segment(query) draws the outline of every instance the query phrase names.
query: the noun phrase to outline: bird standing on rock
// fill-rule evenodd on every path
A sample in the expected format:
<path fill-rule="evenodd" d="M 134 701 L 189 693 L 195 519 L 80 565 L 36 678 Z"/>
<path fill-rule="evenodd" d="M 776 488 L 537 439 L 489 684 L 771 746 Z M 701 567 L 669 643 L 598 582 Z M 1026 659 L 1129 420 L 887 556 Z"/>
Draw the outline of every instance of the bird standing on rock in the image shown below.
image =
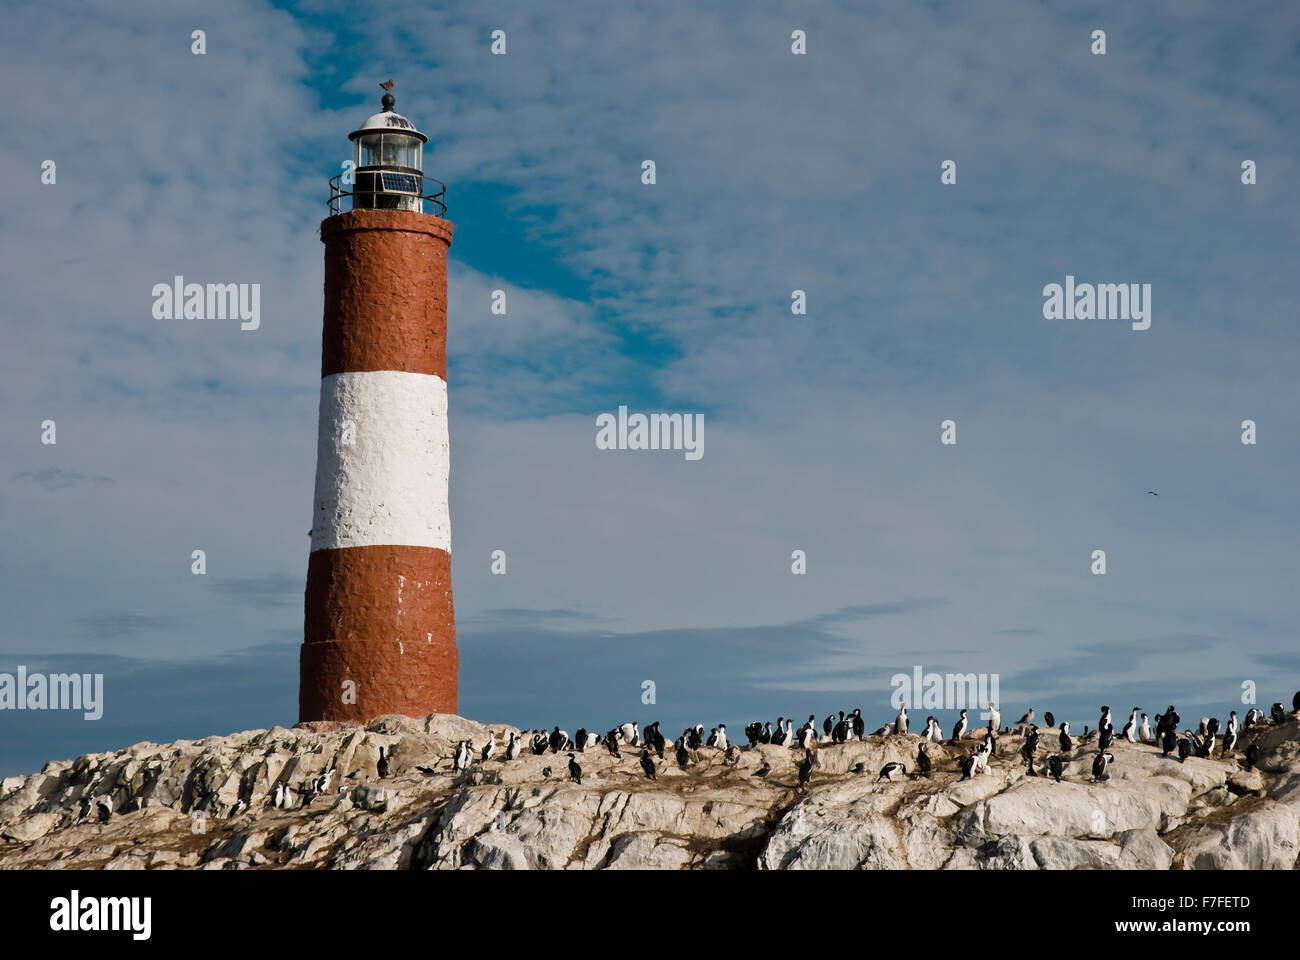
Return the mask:
<path fill-rule="evenodd" d="M 899 713 L 896 718 L 894 726 L 894 734 L 900 735 L 908 733 L 908 726 L 909 722 L 908 718 L 906 705 L 902 705 Z"/>
<path fill-rule="evenodd" d="M 567 755 L 569 759 L 568 768 L 571 781 L 575 781 L 580 786 L 582 782 L 582 768 L 576 761 L 574 752 Z"/>
<path fill-rule="evenodd" d="M 1061 755 L 1052 755 L 1048 761 L 1048 771 L 1050 775 L 1056 782 L 1060 783 L 1064 770 L 1064 763 Z"/>
<path fill-rule="evenodd" d="M 892 782 L 892 778 L 895 773 L 906 773 L 905 765 L 899 762 L 889 762 L 882 767 L 877 782 L 883 779 Z"/>
<path fill-rule="evenodd" d="M 924 742 L 919 745 L 916 761 L 918 772 L 928 780 L 931 775 L 932 763 L 930 758 L 926 751 Z"/>
<path fill-rule="evenodd" d="M 755 772 L 752 776 L 757 777 L 767 777 L 770 773 L 772 768 L 768 760 L 764 759 L 762 766 L 759 770 Z"/>
<path fill-rule="evenodd" d="M 1094 761 L 1092 769 L 1094 782 L 1103 782 L 1109 779 L 1110 775 L 1107 771 L 1108 764 L 1113 763 L 1115 758 L 1113 754 L 1105 751 L 1099 753 Z"/>
<path fill-rule="evenodd" d="M 690 756 L 683 739 L 679 739 L 676 743 L 676 760 L 679 766 L 682 770 L 686 770 L 690 762 Z"/>
<path fill-rule="evenodd" d="M 655 763 L 648 750 L 643 749 L 640 758 L 640 765 L 647 779 L 654 781 L 657 780 Z"/>
<path fill-rule="evenodd" d="M 1252 770 L 1258 763 L 1260 752 L 1260 747 L 1256 744 L 1252 743 L 1245 749 L 1245 769 L 1248 771 Z"/>
<path fill-rule="evenodd" d="M 805 790 L 810 780 L 814 762 L 813 753 L 809 750 L 805 750 L 805 756 L 803 761 L 799 764 L 798 771 L 798 790 L 801 791 Z"/>
<path fill-rule="evenodd" d="M 1226 754 L 1233 751 L 1236 746 L 1238 736 L 1236 710 L 1230 712 L 1228 724 L 1223 741 L 1223 753 Z"/>
<path fill-rule="evenodd" d="M 952 741 L 960 741 L 965 735 L 968 723 L 967 718 L 967 709 L 961 709 L 960 713 L 960 717 L 953 730 L 951 738 Z"/>

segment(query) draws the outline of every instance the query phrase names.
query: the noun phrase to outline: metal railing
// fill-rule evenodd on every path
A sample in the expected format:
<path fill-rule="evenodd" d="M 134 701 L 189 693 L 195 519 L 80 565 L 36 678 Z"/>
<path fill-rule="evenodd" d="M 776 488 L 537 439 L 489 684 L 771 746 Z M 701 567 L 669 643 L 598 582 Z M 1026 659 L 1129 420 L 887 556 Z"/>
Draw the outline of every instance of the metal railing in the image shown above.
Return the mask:
<path fill-rule="evenodd" d="M 364 203 L 362 208 L 374 208 L 379 205 L 373 203 L 374 197 L 411 198 L 415 195 L 392 191 L 349 191 L 343 189 L 342 178 L 345 174 L 339 173 L 329 179 L 330 193 L 328 205 L 331 216 L 344 212 L 343 198 L 348 197 L 353 198 L 351 209 L 357 209 L 356 198 L 360 197 L 372 202 Z M 445 218 L 446 212 L 445 198 L 446 185 L 436 179 L 419 175 L 421 182 L 421 211 Z M 425 208 L 426 204 L 432 207 L 431 211 Z M 355 178 L 356 170 L 351 175 Z"/>

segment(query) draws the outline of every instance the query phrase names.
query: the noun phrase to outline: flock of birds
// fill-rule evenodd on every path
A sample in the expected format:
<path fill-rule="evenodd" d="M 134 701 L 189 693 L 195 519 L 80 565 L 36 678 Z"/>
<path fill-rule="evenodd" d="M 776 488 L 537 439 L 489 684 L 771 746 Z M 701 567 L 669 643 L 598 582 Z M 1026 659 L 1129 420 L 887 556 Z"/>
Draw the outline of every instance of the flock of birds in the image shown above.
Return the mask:
<path fill-rule="evenodd" d="M 515 760 L 527 749 L 532 755 L 567 754 L 569 780 L 581 784 L 583 769 L 577 754 L 603 747 L 616 759 L 622 759 L 621 746 L 640 751 L 638 761 L 646 780 L 656 780 L 669 745 L 657 720 L 642 731 L 636 722 L 627 722 L 601 734 L 582 728 L 572 737 L 559 727 L 509 733 L 501 761 Z M 1155 743 L 1165 758 L 1175 754 L 1180 764 L 1190 756 L 1211 758 L 1219 742 L 1222 757 L 1235 752 L 1241 732 L 1255 725 L 1288 719 L 1282 703 L 1276 702 L 1267 718 L 1257 707 L 1248 711 L 1239 726 L 1235 709 L 1222 732 L 1218 718 L 1201 717 L 1197 730 L 1178 731 L 1181 720 L 1173 705 L 1155 716 L 1155 728 L 1140 707 L 1134 707 L 1117 737 L 1130 743 Z M 868 734 L 860 708 L 825 717 L 819 729 L 813 714 L 796 730 L 792 718 L 751 722 L 744 730 L 748 749 L 767 743 L 802 750 L 803 758 L 798 767 L 798 792 L 806 789 L 819 762 L 817 752 L 823 746 L 909 733 L 910 720 L 905 705 L 893 721 Z M 1042 776 L 1035 766 L 1042 737 L 1033 706 L 1004 732 L 996 704 L 990 704 L 987 729 L 976 750 L 957 762 L 963 781 L 985 772 L 996 753 L 998 733 L 1018 731 L 1025 739 L 1019 755 L 1028 776 Z M 707 737 L 701 724 L 686 728 L 672 744 L 675 761 L 684 772 L 697 763 L 701 746 L 720 749 L 727 767 L 739 764 L 742 747 L 729 740 L 725 723 L 711 729 Z M 1095 731 L 1085 726 L 1079 743 L 1096 743 L 1098 751 L 1092 766 L 1092 782 L 1107 782 L 1116 757 L 1109 749 L 1116 738 L 1110 707 L 1104 705 Z M 1068 721 L 1062 721 L 1056 738 L 1059 749 L 1045 758 L 1044 773 L 1060 783 L 1076 743 Z M 928 716 L 910 777 L 930 778 L 935 766 L 925 745 L 946 742 L 936 718 Z M 497 755 L 496 736 L 490 733 L 484 746 L 477 750 L 471 740 L 459 741 L 451 761 L 455 772 L 467 771 L 476 760 L 485 763 Z M 909 776 L 906 764 L 892 760 L 881 768 L 876 782 Z M 968 733 L 967 709 L 963 709 L 947 743 L 960 744 Z M 1258 762 L 1259 748 L 1252 743 L 1242 754 L 1248 771 Z M 752 776 L 767 777 L 773 769 L 767 759 Z M 1049 710 L 1042 718 L 1046 727 L 1056 729 L 1056 719 Z M 866 771 L 861 761 L 849 769 L 858 775 Z M 1296 692 L 1292 708 L 1300 714 L 1300 694 Z M 554 774 L 549 765 L 541 771 L 547 780 Z"/>

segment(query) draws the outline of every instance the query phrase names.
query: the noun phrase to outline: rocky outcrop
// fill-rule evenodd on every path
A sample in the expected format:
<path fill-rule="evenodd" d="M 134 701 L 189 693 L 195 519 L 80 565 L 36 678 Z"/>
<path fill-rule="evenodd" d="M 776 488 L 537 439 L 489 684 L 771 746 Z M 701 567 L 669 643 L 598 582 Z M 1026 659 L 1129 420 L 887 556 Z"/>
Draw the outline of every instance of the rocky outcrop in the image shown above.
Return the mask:
<path fill-rule="evenodd" d="M 49 764 L 39 773 L 0 781 L 0 868 L 173 869 L 321 868 L 344 869 L 1294 869 L 1300 852 L 1300 724 L 1294 716 L 1247 731 L 1238 747 L 1260 746 L 1259 769 L 1246 771 L 1237 759 L 1165 759 L 1152 745 L 1116 743 L 1109 781 L 1092 783 L 1093 742 L 1076 745 L 1062 783 L 1025 775 L 1018 736 L 1004 733 L 987 771 L 962 782 L 956 765 L 974 749 L 983 730 L 959 744 L 930 744 L 934 777 L 877 782 L 877 773 L 890 760 L 913 766 L 919 737 L 893 736 L 819 747 L 810 786 L 797 791 L 799 751 L 768 745 L 742 750 L 734 767 L 712 747 L 698 750 L 685 771 L 669 755 L 652 783 L 641 774 L 636 751 L 624 745 L 618 760 L 601 747 L 578 754 L 583 783 L 571 782 L 563 753 L 500 760 L 510 728 L 434 714 L 426 718 L 385 717 L 366 725 L 317 724 L 301 729 L 276 728 L 162 745 L 149 743 Z M 497 739 L 497 757 L 458 773 L 451 769 L 454 745 L 465 738 L 481 749 L 490 733 Z M 380 748 L 387 759 L 387 776 L 379 778 Z"/>

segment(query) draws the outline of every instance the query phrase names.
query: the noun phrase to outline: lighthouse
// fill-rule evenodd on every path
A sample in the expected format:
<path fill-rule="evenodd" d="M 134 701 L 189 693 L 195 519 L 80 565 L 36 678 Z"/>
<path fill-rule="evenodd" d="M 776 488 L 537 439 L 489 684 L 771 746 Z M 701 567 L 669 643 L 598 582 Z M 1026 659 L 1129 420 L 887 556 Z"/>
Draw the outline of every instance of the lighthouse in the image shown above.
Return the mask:
<path fill-rule="evenodd" d="M 454 227 L 445 217 L 444 186 L 423 174 L 427 137 L 396 111 L 390 82 L 383 85 L 382 109 L 349 135 L 353 145 L 351 183 L 342 174 L 332 178 L 328 217 L 319 226 L 325 254 L 321 381 L 313 519 L 305 596 L 304 640 L 300 653 L 299 721 L 364 721 L 386 714 L 456 713 L 458 668 L 450 562 L 448 394 L 446 380 L 446 265 Z"/>

